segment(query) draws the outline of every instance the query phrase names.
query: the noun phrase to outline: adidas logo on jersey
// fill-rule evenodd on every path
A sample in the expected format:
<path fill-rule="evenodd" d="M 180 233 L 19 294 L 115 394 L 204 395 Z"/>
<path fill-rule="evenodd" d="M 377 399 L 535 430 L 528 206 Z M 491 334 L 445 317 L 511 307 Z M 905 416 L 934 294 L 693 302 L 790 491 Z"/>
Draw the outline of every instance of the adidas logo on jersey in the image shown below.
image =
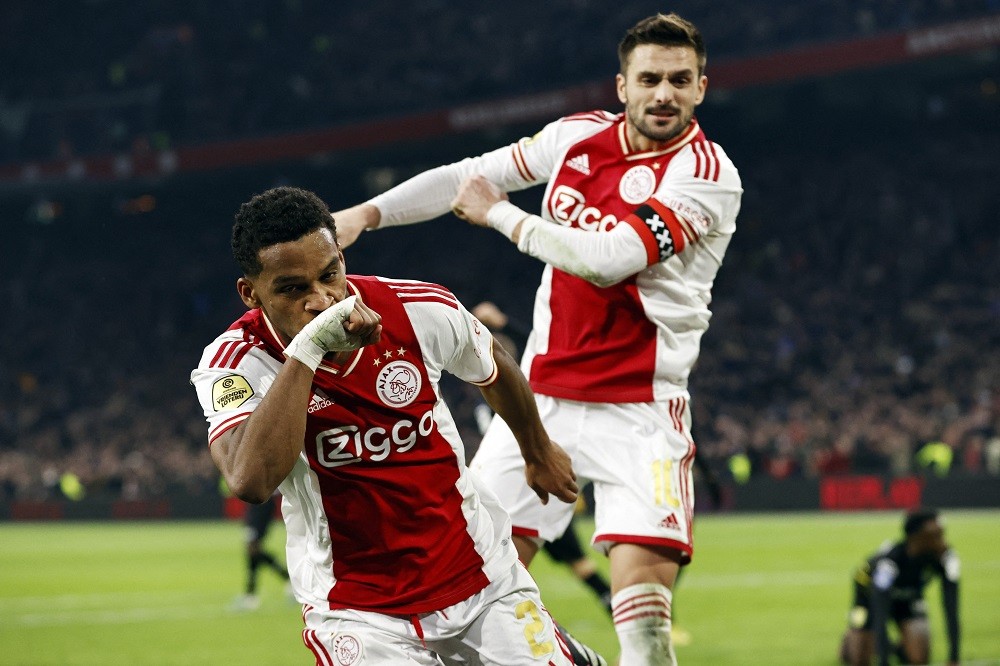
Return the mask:
<path fill-rule="evenodd" d="M 670 513 L 666 518 L 659 523 L 659 526 L 667 529 L 671 529 L 675 530 L 680 531 L 680 526 L 678 521 L 674 513 Z"/>
<path fill-rule="evenodd" d="M 567 166 L 585 175 L 590 175 L 589 158 L 588 154 L 583 154 L 570 159 L 566 163 Z"/>
<path fill-rule="evenodd" d="M 334 402 L 318 392 L 312 394 L 307 411 L 310 415 L 327 407 L 334 405 Z"/>

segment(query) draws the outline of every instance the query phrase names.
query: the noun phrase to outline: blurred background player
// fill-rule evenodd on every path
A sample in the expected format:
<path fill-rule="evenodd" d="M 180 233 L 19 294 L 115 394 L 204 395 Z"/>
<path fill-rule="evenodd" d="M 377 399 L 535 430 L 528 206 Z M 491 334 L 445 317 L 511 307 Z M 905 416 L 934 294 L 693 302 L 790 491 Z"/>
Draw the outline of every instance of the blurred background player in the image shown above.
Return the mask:
<path fill-rule="evenodd" d="M 638 21 L 621 39 L 616 87 L 624 114 L 589 111 L 557 119 L 534 136 L 476 157 L 427 171 L 358 206 L 336 214 L 350 243 L 362 230 L 424 221 L 449 211 L 474 224 L 495 228 L 517 244 L 519 250 L 547 263 L 536 295 L 533 330 L 522 362 L 547 429 L 573 457 L 575 472 L 595 486 L 595 545 L 609 555 L 614 617 L 622 666 L 676 664 L 670 633 L 672 590 L 678 571 L 692 559 L 693 482 L 688 379 L 710 318 L 711 288 L 735 228 L 743 190 L 736 168 L 721 147 L 707 138 L 693 115 L 707 89 L 705 44 L 696 26 L 675 14 L 660 14 Z M 529 564 L 542 542 L 561 536 L 572 518 L 571 507 L 543 506 L 530 496 L 510 433 L 495 419 L 472 462 L 511 514 L 520 558 Z M 507 200 L 506 192 L 547 183 L 540 216 L 531 215 Z"/>
<path fill-rule="evenodd" d="M 273 494 L 266 501 L 260 504 L 246 503 L 244 516 L 245 530 L 247 575 L 244 593 L 234 600 L 233 610 L 250 611 L 258 609 L 260 605 L 260 598 L 257 593 L 258 571 L 263 564 L 271 569 L 287 582 L 289 577 L 286 567 L 264 548 L 264 541 L 271 523 L 275 516 L 280 499 L 280 494 Z"/>
<path fill-rule="evenodd" d="M 879 666 L 889 665 L 890 655 L 894 652 L 902 664 L 928 664 L 930 657 L 930 633 L 923 591 L 932 576 L 940 578 L 949 645 L 948 662 L 950 666 L 959 663 L 960 632 L 958 602 L 960 563 L 957 554 L 944 539 L 944 529 L 936 510 L 923 509 L 908 513 L 903 524 L 904 539 L 895 543 L 888 543 L 856 570 L 854 581 L 854 605 L 849 614 L 849 626 L 842 640 L 841 662 L 854 666 L 867 666 L 875 655 Z M 887 625 L 890 618 L 898 626 L 900 639 L 898 645 L 891 645 Z"/>

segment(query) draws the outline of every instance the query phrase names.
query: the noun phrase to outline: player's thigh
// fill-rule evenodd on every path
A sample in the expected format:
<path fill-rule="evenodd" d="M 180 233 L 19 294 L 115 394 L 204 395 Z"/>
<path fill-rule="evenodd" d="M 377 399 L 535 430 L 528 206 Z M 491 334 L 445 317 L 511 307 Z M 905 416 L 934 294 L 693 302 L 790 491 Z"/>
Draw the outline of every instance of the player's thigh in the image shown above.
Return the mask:
<path fill-rule="evenodd" d="M 304 613 L 306 627 L 302 633 L 304 645 L 314 654 L 317 666 L 368 664 L 389 666 L 396 665 L 431 666 L 440 664 L 432 652 L 422 645 L 409 623 L 404 619 L 377 614 L 346 610 L 322 613 L 312 608 Z"/>
<path fill-rule="evenodd" d="M 606 552 L 617 542 L 644 545 L 658 551 L 673 550 L 680 554 L 682 563 L 688 561 L 693 550 L 692 527 L 694 500 L 691 469 L 695 452 L 685 422 L 672 416 L 668 405 L 657 403 L 629 403 L 614 405 L 596 405 L 591 408 L 587 421 L 588 432 L 592 435 L 579 450 L 580 473 L 593 480 L 595 500 L 595 546 Z"/>
<path fill-rule="evenodd" d="M 553 560 L 559 562 L 567 564 L 571 564 L 584 558 L 585 556 L 572 521 L 563 534 L 554 540 L 548 542 L 544 545 L 544 549 Z"/>
<path fill-rule="evenodd" d="M 869 666 L 875 654 L 875 640 L 874 633 L 870 630 L 847 628 L 844 638 L 842 659 L 852 666 Z"/>
<path fill-rule="evenodd" d="M 484 666 L 572 666 L 572 662 L 557 639 L 552 619 L 542 604 L 537 586 L 526 570 L 518 563 L 503 586 L 502 595 L 483 605 L 482 610 L 461 635 L 443 646 L 433 645 L 444 665 L 477 664 Z"/>
<path fill-rule="evenodd" d="M 514 534 L 546 541 L 554 540 L 562 534 L 571 520 L 575 506 L 552 498 L 544 506 L 526 481 L 524 461 L 516 440 L 506 423 L 498 417 L 494 417 L 471 463 L 470 467 L 488 489 L 494 493 L 510 516 Z M 579 438 L 574 418 L 574 403 L 565 404 L 547 396 L 536 396 L 539 412 L 550 438 L 562 446 L 572 458 Z"/>
<path fill-rule="evenodd" d="M 930 630 L 927 618 L 918 616 L 899 622 L 901 643 L 910 664 L 923 664 L 928 663 L 930 655 Z"/>

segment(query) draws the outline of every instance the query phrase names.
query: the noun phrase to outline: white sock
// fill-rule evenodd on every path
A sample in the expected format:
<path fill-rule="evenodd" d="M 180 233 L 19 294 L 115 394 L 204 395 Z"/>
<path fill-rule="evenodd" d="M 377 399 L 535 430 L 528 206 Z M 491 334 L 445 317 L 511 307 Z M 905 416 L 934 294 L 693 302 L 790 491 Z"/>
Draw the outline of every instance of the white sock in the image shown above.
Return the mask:
<path fill-rule="evenodd" d="M 628 587 L 618 592 L 612 599 L 613 618 L 621 649 L 619 666 L 675 666 L 676 659 L 671 642 L 671 613 L 672 591 L 665 586 L 654 583 L 640 583 Z"/>

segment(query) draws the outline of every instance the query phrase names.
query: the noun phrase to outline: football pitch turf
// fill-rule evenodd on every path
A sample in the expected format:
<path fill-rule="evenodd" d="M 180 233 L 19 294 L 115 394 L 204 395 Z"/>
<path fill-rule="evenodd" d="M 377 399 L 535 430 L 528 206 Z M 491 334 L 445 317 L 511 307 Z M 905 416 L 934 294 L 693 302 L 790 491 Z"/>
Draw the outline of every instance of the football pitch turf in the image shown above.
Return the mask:
<path fill-rule="evenodd" d="M 253 612 L 230 611 L 230 603 L 242 588 L 244 575 L 242 523 L 215 522 L 58 523 L 0 523 L 0 665 L 79 664 L 229 664 L 272 665 L 313 663 L 300 638 L 302 623 L 298 607 L 285 597 L 281 581 L 269 571 L 260 572 L 261 608 Z M 694 564 L 686 571 L 674 596 L 675 624 L 691 634 L 691 644 L 676 647 L 680 665 L 787 664 L 833 666 L 850 601 L 851 569 L 884 541 L 900 535 L 901 512 L 843 514 L 757 514 L 700 516 L 695 527 L 696 549 Z M 944 512 L 947 534 L 962 559 L 961 603 L 964 664 L 1000 664 L 1000 510 Z M 610 620 L 593 596 L 564 569 L 541 556 L 532 568 L 551 614 L 610 660 L 616 656 L 616 641 Z M 934 663 L 942 663 L 947 653 L 937 581 L 927 588 Z M 283 528 L 277 523 L 268 537 L 269 548 L 283 554 Z M 580 531 L 585 537 L 592 525 L 581 520 Z M 595 552 L 594 559 L 606 571 L 606 560 Z"/>

